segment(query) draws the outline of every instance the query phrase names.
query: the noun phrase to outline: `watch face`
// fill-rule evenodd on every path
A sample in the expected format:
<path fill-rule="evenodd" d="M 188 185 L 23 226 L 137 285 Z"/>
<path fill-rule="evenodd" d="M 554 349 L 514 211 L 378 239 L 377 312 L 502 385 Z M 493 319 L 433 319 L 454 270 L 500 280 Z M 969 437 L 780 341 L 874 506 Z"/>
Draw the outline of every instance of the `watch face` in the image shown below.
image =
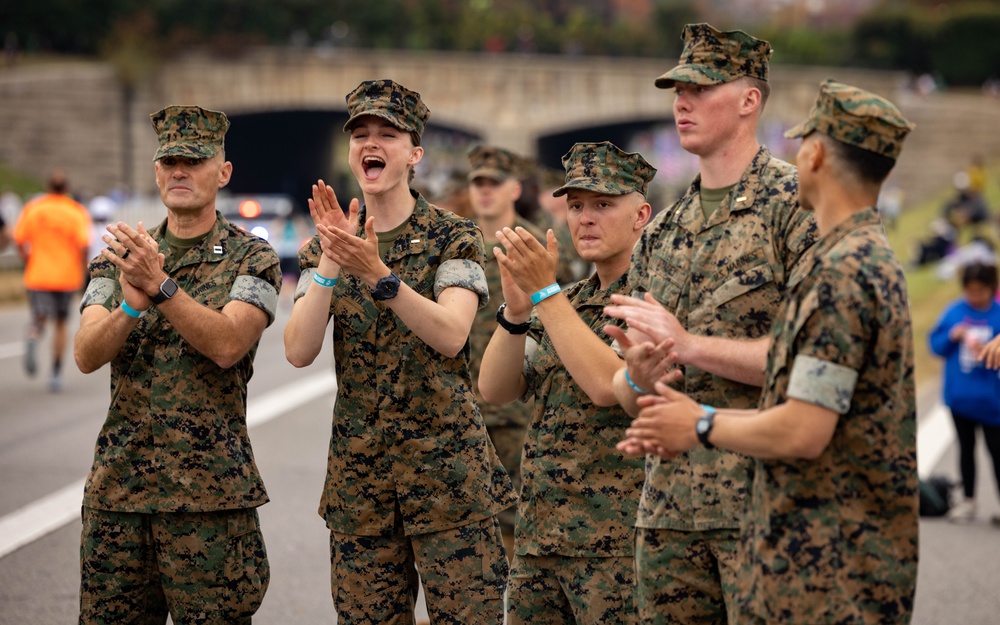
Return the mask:
<path fill-rule="evenodd" d="M 707 419 L 699 419 L 696 424 L 696 431 L 700 434 L 705 434 L 709 430 L 710 424 Z"/>
<path fill-rule="evenodd" d="M 167 279 L 161 286 L 161 293 L 168 297 L 172 297 L 176 292 L 178 288 L 177 284 L 171 279 Z"/>

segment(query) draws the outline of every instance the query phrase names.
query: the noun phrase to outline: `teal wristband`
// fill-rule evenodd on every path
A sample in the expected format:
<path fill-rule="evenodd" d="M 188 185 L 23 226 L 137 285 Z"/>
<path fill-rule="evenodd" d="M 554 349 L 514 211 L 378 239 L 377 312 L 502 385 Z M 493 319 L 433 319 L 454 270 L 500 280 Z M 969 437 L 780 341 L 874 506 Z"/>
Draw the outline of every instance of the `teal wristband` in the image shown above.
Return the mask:
<path fill-rule="evenodd" d="M 123 300 L 121 304 L 122 310 L 129 316 L 137 319 L 141 317 L 146 311 L 140 311 L 135 309 L 130 306 Z"/>
<path fill-rule="evenodd" d="M 335 285 L 337 281 L 337 278 L 328 278 L 324 277 L 317 273 L 313 273 L 313 281 L 318 284 L 324 287 L 331 287 Z"/>
<path fill-rule="evenodd" d="M 648 392 L 647 390 L 640 387 L 636 384 L 634 382 L 631 378 L 629 374 L 627 367 L 625 370 L 625 377 L 626 381 L 631 388 L 635 391 L 640 394 L 644 394 Z"/>
<path fill-rule="evenodd" d="M 536 305 L 545 299 L 561 291 L 561 289 L 558 283 L 554 283 L 544 288 L 531 295 L 531 300 L 533 305 Z"/>

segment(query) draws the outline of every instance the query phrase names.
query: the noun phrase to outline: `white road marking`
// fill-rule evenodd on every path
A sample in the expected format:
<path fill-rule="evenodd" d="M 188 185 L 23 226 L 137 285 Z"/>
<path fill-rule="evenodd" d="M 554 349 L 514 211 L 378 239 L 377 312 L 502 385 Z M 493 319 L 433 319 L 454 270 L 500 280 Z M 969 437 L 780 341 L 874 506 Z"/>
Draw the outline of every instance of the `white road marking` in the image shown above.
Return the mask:
<path fill-rule="evenodd" d="M 928 477 L 940 461 L 943 455 L 954 442 L 955 434 L 949 410 L 939 402 L 918 424 L 917 447 L 918 475 L 922 478 Z"/>
<path fill-rule="evenodd" d="M 80 480 L 0 518 L 0 558 L 42 537 L 79 517 L 85 480 Z M 259 426 L 325 394 L 333 395 L 336 389 L 336 380 L 331 370 L 307 377 L 264 394 L 248 401 L 247 428 Z"/>

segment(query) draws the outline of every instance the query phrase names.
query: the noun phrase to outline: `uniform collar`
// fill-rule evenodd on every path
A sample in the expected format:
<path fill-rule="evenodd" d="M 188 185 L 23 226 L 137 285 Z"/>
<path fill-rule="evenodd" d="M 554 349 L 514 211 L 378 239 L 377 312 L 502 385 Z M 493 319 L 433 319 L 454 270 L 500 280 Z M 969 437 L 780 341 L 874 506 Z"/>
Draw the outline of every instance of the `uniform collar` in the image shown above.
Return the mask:
<path fill-rule="evenodd" d="M 762 145 L 741 178 L 709 218 L 707 222 L 700 207 L 701 174 L 698 174 L 688 189 L 688 210 L 678 211 L 674 218 L 677 224 L 690 232 L 695 233 L 728 221 L 732 214 L 752 207 L 760 190 L 762 176 L 773 155 Z M 692 206 L 696 201 L 700 205 L 697 210 Z"/>
<path fill-rule="evenodd" d="M 407 221 L 407 225 L 396 238 L 394 245 L 386 254 L 385 262 L 389 263 L 413 254 L 422 254 L 429 246 L 429 233 L 428 229 L 430 210 L 430 205 L 419 192 L 410 188 L 410 194 L 417 200 L 414 209 Z M 364 225 L 366 221 L 366 205 L 359 210 L 358 236 L 364 236 Z"/>

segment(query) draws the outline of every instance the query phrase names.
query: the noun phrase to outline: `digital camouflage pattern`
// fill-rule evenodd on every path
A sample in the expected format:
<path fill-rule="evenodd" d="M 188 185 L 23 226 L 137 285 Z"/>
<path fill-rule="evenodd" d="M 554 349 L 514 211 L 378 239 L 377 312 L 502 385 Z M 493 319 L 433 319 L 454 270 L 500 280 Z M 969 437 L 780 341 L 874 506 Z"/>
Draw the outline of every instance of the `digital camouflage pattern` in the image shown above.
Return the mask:
<path fill-rule="evenodd" d="M 699 200 L 700 176 L 677 203 L 657 215 L 645 229 L 634 250 L 628 279 L 636 295 L 649 291 L 690 333 L 752 340 L 767 336 L 785 298 L 785 285 L 792 267 L 816 238 L 813 217 L 798 207 L 796 168 L 772 156 L 762 147 L 740 180 L 706 222 Z M 738 527 L 745 513 L 749 460 L 735 453 L 699 446 L 668 461 L 649 454 L 646 463 L 646 481 L 639 507 L 637 527 L 693 531 Z M 678 388 L 701 403 L 736 408 L 756 408 L 761 390 L 687 366 Z"/>
<path fill-rule="evenodd" d="M 344 127 L 344 132 L 350 132 L 354 121 L 364 115 L 372 115 L 386 120 L 399 129 L 421 135 L 430 113 L 417 92 L 410 90 L 390 79 L 364 81 L 346 96 L 349 119 Z"/>
<path fill-rule="evenodd" d="M 386 304 L 373 301 L 367 285 L 357 277 L 344 273 L 333 288 L 331 307 L 334 357 L 339 376 L 326 481 L 319 511 L 332 531 L 357 535 L 385 535 L 392 531 L 398 506 L 406 536 L 453 528 L 493 516 L 516 501 L 508 478 L 491 443 L 474 397 L 469 369 L 469 345 L 453 359 L 442 355 L 413 334 Z M 408 224 L 382 260 L 414 291 L 430 299 L 452 285 L 478 292 L 482 306 L 489 300 L 482 268 L 484 257 L 482 236 L 473 223 L 455 214 L 433 206 L 416 193 L 416 205 Z M 305 294 L 322 252 L 316 236 L 298 252 L 302 273 L 295 297 Z M 363 237 L 366 209 L 361 209 L 358 235 Z"/>
<path fill-rule="evenodd" d="M 224 137 L 230 125 L 228 118 L 224 113 L 205 109 L 198 106 L 172 105 L 150 115 L 152 124 L 158 136 L 159 146 L 153 160 L 158 160 L 166 156 L 176 156 L 197 159 L 211 158 L 224 149 Z"/>
<path fill-rule="evenodd" d="M 738 544 L 741 532 L 737 529 L 723 529 L 698 532 L 639 528 L 636 537 L 637 542 L 635 562 L 636 575 L 641 581 L 636 587 L 635 600 L 640 623 L 644 625 L 704 624 L 725 623 L 737 625 L 740 613 L 737 599 L 745 566 L 740 558 Z"/>
<path fill-rule="evenodd" d="M 515 556 L 511 571 L 507 625 L 542 623 L 572 623 L 582 625 L 633 625 L 637 623 L 633 593 L 635 574 L 631 557 L 582 558 L 559 556 Z"/>
<path fill-rule="evenodd" d="M 682 34 L 684 44 L 678 65 L 656 79 L 654 86 L 665 89 L 672 88 L 675 82 L 690 83 L 700 85 L 714 85 L 726 83 L 745 76 L 767 81 L 769 72 L 768 63 L 772 50 L 769 42 L 754 37 L 740 30 L 720 31 L 706 23 L 685 25 Z"/>
<path fill-rule="evenodd" d="M 477 146 L 470 151 L 468 156 L 470 167 L 468 178 L 470 182 L 479 177 L 502 181 L 518 174 L 521 166 L 521 159 L 511 152 L 502 148 L 491 146 Z"/>
<path fill-rule="evenodd" d="M 812 383 L 790 387 L 803 355 L 858 374 L 847 412 L 841 416 L 829 445 L 816 460 L 758 460 L 754 474 L 753 497 L 745 526 L 748 570 L 746 609 L 769 623 L 809 624 L 824 623 L 908 624 L 912 613 L 918 561 L 918 487 L 916 453 L 916 418 L 912 334 L 904 272 L 889 245 L 875 209 L 866 209 L 849 218 L 820 240 L 791 275 L 787 308 L 774 327 L 762 404 L 765 409 L 795 397 L 812 402 L 813 389 L 842 385 L 842 376 L 830 380 L 813 366 L 807 373 Z"/>
<path fill-rule="evenodd" d="M 615 448 L 632 420 L 620 406 L 602 407 L 596 406 L 571 377 L 537 317 L 533 316 L 528 338 L 538 346 L 533 352 L 527 348 L 523 373 L 528 385 L 523 397 L 535 397 L 534 413 L 525 440 L 522 474 L 523 483 L 515 530 L 516 554 L 521 556 L 628 557 L 633 554 L 633 524 L 644 477 L 642 459 L 625 457 Z M 601 329 L 611 321 L 602 313 L 613 293 L 629 293 L 625 275 L 603 291 L 596 274 L 564 291 L 585 324 L 610 346 L 612 339 Z"/>
<path fill-rule="evenodd" d="M 94 462 L 87 479 L 83 503 L 89 507 L 104 510 L 141 513 L 210 511 L 256 507 L 269 500 L 254 460 L 246 424 L 247 381 L 252 377 L 256 343 L 240 361 L 225 370 L 190 346 L 154 305 L 143 315 L 111 363 L 110 406 L 96 443 Z M 204 239 L 179 258 L 174 255 L 165 238 L 166 220 L 150 232 L 165 257 L 164 269 L 191 298 L 210 309 L 220 310 L 233 299 L 253 304 L 268 314 L 268 322 L 273 323 L 281 281 L 279 259 L 267 241 L 234 227 L 218 213 L 216 223 Z M 100 255 L 89 264 L 91 278 L 80 308 L 98 304 L 111 312 L 123 302 L 118 269 Z"/>
<path fill-rule="evenodd" d="M 899 157 L 905 137 L 914 127 L 891 102 L 873 93 L 829 79 L 821 84 L 816 101 L 807 119 L 784 134 L 789 139 L 802 137 L 814 131 L 824 134 L 836 140 L 895 160 Z"/>
<path fill-rule="evenodd" d="M 405 537 L 399 522 L 390 536 L 362 536 L 331 533 L 331 587 L 339 625 L 381 625 L 387 623 L 411 623 L 419 586 L 423 586 L 428 615 L 432 622 L 468 625 L 502 625 L 508 576 L 508 564 L 499 527 L 495 518 L 487 519 L 447 530 Z"/>
<path fill-rule="evenodd" d="M 85 625 L 111 625 L 125 622 L 152 625 L 163 625 L 169 613 L 176 625 L 213 625 L 219 623 L 248 625 L 262 601 L 269 583 L 270 571 L 256 509 L 188 513 L 140 514 L 101 511 L 83 507 L 83 540 L 81 546 L 81 571 L 80 624 Z"/>
<path fill-rule="evenodd" d="M 564 185 L 553 191 L 553 196 L 558 197 L 568 194 L 569 189 L 583 189 L 610 196 L 619 196 L 634 192 L 638 192 L 645 196 L 649 183 L 655 175 L 656 171 L 639 153 L 627 153 L 608 141 L 599 143 L 576 143 L 561 160 L 566 171 Z"/>
<path fill-rule="evenodd" d="M 486 402 L 479 391 L 478 379 L 484 352 L 497 327 L 496 312 L 503 300 L 503 295 L 499 263 L 493 254 L 492 245 L 487 245 L 485 261 L 485 274 L 491 298 L 488 303 L 477 311 L 470 333 L 470 368 L 475 396 L 492 442 L 503 465 L 511 478 L 515 494 L 519 493 L 521 486 L 520 464 L 526 428 L 531 419 L 533 403 L 515 401 L 500 406 Z M 508 534 L 513 534 L 515 509 L 510 507 L 499 515 L 503 530 Z M 515 227 L 523 227 L 544 244 L 545 238 L 534 225 L 518 216 L 515 221 Z"/>

